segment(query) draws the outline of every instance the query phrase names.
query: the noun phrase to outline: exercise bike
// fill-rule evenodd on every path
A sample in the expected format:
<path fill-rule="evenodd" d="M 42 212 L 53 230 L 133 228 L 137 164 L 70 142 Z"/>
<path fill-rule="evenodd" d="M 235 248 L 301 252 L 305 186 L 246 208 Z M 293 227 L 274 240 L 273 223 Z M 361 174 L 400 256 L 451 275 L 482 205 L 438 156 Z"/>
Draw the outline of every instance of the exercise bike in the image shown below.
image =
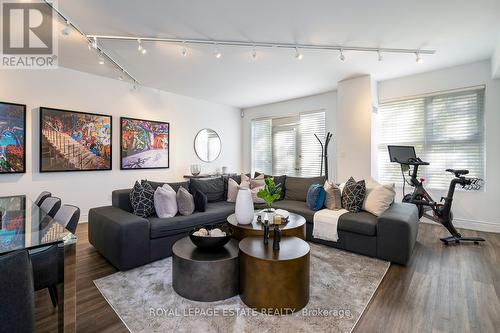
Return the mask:
<path fill-rule="evenodd" d="M 441 224 L 450 232 L 451 236 L 439 239 L 447 246 L 450 242 L 460 243 L 460 241 L 469 241 L 477 244 L 486 240 L 479 237 L 463 237 L 456 229 L 453 224 L 453 214 L 451 210 L 456 185 L 462 186 L 466 190 L 479 190 L 483 184 L 483 180 L 479 178 L 474 178 L 464 177 L 470 172 L 467 170 L 462 170 L 448 169 L 445 171 L 454 174 L 455 178 L 451 180 L 448 191 L 447 196 L 441 198 L 440 202 L 435 202 L 423 186 L 424 178 L 417 178 L 419 166 L 426 166 L 431 164 L 423 161 L 416 156 L 414 147 L 410 146 L 396 146 L 390 145 L 388 148 L 391 162 L 395 162 L 400 164 L 404 182 L 403 185 L 403 202 L 413 203 L 418 207 L 419 218 L 424 216 L 436 222 Z M 405 183 L 415 188 L 411 194 L 405 194 Z M 406 171 L 410 177 L 409 182 L 406 178 Z"/>

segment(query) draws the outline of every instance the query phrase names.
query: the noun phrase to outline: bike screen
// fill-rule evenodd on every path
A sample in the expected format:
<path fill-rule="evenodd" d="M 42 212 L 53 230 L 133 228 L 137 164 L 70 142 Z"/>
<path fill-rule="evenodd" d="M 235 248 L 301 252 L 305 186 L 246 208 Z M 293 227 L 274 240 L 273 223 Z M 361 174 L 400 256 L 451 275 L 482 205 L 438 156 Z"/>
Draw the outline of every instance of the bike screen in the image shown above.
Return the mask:
<path fill-rule="evenodd" d="M 413 146 L 395 146 L 389 145 L 388 148 L 391 163 L 392 162 L 404 163 L 406 162 L 410 159 L 416 159 L 416 155 L 415 150 Z"/>

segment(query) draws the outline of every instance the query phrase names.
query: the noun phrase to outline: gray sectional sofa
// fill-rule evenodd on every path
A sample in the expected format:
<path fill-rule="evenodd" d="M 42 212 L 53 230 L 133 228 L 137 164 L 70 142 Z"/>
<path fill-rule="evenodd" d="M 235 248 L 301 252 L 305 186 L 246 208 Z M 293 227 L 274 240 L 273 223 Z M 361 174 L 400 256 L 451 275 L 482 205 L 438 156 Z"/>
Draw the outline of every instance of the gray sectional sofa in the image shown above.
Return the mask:
<path fill-rule="evenodd" d="M 226 218 L 234 212 L 234 203 L 225 202 L 227 194 L 227 178 L 222 181 L 212 182 L 212 191 L 223 191 L 224 195 L 218 198 L 213 194 L 205 212 L 197 212 L 188 216 L 178 215 L 168 219 L 152 216 L 146 219 L 133 214 L 129 196 L 131 189 L 115 190 L 112 194 L 112 206 L 93 208 L 89 211 L 89 242 L 114 266 L 120 270 L 130 269 L 170 256 L 174 242 L 187 235 L 189 231 L 195 227 L 226 222 Z M 276 182 L 281 182 L 284 192 L 283 200 L 276 201 L 273 207 L 285 209 L 306 217 L 306 240 L 390 261 L 394 263 L 405 264 L 409 261 L 416 241 L 418 226 L 418 212 L 414 205 L 403 203 L 393 203 L 390 208 L 379 217 L 366 212 L 343 214 L 339 220 L 339 242 L 330 242 L 312 238 L 314 212 L 306 206 L 306 194 L 310 184 L 323 183 L 324 177 L 307 178 L 287 177 L 275 177 Z M 169 183 L 176 190 L 181 186 L 189 189 L 189 182 Z M 163 183 L 153 183 L 154 187 L 159 186 Z M 239 175 L 235 180 L 239 183 Z"/>

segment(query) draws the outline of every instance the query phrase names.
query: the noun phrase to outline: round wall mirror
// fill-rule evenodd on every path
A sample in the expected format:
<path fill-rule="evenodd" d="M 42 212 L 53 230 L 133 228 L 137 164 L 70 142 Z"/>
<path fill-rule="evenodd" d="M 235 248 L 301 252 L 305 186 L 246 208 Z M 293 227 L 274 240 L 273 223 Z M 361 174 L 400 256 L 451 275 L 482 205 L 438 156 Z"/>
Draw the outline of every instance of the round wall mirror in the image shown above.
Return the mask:
<path fill-rule="evenodd" d="M 196 136 L 194 143 L 195 152 L 200 159 L 205 162 L 211 162 L 217 159 L 220 155 L 222 146 L 221 141 L 219 135 L 215 131 L 211 129 L 206 128 L 201 130 L 200 130 Z"/>

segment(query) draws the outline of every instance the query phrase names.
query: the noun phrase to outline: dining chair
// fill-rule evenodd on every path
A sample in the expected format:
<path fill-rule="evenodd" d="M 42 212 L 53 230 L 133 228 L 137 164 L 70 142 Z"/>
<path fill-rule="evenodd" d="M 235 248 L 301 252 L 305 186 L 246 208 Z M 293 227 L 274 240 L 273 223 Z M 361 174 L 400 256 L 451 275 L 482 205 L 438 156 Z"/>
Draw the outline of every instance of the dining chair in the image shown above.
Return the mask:
<path fill-rule="evenodd" d="M 42 191 L 38 196 L 34 202 L 38 207 L 40 207 L 44 200 L 47 198 L 52 196 L 51 192 L 46 191 Z"/>
<path fill-rule="evenodd" d="M 56 307 L 58 303 L 57 283 L 63 282 L 64 274 L 63 276 L 64 246 L 61 244 L 56 244 L 29 251 L 33 267 L 34 285 L 36 290 L 40 290 L 48 288 L 49 293 L 53 306 Z M 79 221 L 80 211 L 78 207 L 70 205 L 62 205 L 55 215 L 54 220 L 65 226 L 68 231 L 75 233 Z"/>
<path fill-rule="evenodd" d="M 20 250 L 0 256 L 0 287 L 0 311 L 1 317 L 0 332 L 35 332 L 35 321 L 34 316 L 35 310 L 32 268 L 28 254 L 25 250 Z"/>
<path fill-rule="evenodd" d="M 41 209 L 48 215 L 53 218 L 61 206 L 61 199 L 57 197 L 53 197 L 51 196 L 44 199 L 40 206 Z"/>

